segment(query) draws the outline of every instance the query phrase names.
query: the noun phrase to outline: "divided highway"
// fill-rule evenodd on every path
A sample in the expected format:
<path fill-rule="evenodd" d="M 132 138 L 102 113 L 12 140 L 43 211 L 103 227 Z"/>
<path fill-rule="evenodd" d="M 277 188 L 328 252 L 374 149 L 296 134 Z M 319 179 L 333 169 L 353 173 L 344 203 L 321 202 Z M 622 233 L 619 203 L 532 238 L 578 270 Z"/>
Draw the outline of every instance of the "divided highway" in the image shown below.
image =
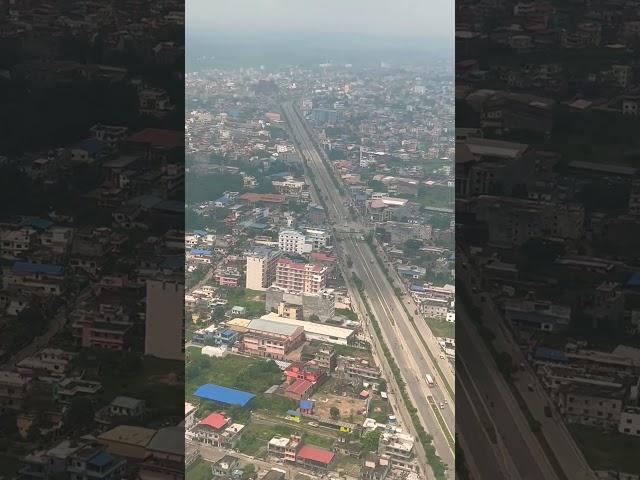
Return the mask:
<path fill-rule="evenodd" d="M 455 436 L 454 400 L 444 386 L 445 381 L 453 388 L 453 375 L 449 368 L 440 368 L 448 378 L 442 378 L 434 366 L 432 358 L 439 359 L 439 350 L 428 353 L 417 332 L 407 315 L 402 304 L 368 244 L 357 236 L 344 235 L 338 253 L 351 260 L 354 272 L 362 280 L 366 297 L 379 324 L 385 341 L 402 372 L 408 393 L 416 408 L 418 417 L 425 428 L 432 437 L 437 454 L 448 466 L 447 478 L 455 478 L 454 448 L 449 440 Z M 327 213 L 337 235 L 341 229 L 358 232 L 367 231 L 359 222 L 353 220 L 333 179 L 332 174 L 324 163 L 322 154 L 315 145 L 303 118 L 291 103 L 286 103 L 282 107 L 300 154 L 306 160 L 328 209 Z M 428 387 L 425 376 L 428 372 L 436 379 L 437 386 Z M 434 409 L 439 413 L 444 421 L 440 423 Z M 444 409 L 440 409 L 439 402 L 446 402 Z M 424 322 L 424 330 L 420 332 L 425 335 L 428 328 Z"/>

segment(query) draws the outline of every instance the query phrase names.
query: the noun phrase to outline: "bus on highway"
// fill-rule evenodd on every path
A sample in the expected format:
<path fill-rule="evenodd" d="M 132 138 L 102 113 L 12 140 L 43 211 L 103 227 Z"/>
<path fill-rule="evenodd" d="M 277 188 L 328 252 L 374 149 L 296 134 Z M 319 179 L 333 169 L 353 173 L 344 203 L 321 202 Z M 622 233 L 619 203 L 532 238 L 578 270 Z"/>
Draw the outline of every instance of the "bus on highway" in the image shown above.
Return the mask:
<path fill-rule="evenodd" d="M 429 387 L 433 387 L 435 384 L 435 383 L 431 375 L 430 374 L 426 374 L 425 377 L 427 382 L 429 386 Z"/>

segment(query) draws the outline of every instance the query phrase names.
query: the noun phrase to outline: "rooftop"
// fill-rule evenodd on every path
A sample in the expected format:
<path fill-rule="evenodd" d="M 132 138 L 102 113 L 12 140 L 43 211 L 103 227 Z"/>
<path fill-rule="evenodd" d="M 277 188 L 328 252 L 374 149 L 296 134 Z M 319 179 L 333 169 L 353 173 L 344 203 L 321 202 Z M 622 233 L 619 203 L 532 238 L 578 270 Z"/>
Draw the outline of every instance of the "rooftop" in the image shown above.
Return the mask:
<path fill-rule="evenodd" d="M 242 407 L 246 406 L 255 396 L 254 394 L 234 389 L 213 384 L 205 384 L 198 388 L 194 394 L 195 396 L 220 403 L 231 405 L 238 405 Z"/>
<path fill-rule="evenodd" d="M 272 312 L 261 317 L 262 319 L 289 325 L 302 327 L 304 331 L 313 334 L 329 336 L 343 339 L 347 339 L 353 335 L 353 330 L 340 327 L 337 327 L 324 324 L 298 320 L 294 320 L 278 316 L 278 313 Z"/>

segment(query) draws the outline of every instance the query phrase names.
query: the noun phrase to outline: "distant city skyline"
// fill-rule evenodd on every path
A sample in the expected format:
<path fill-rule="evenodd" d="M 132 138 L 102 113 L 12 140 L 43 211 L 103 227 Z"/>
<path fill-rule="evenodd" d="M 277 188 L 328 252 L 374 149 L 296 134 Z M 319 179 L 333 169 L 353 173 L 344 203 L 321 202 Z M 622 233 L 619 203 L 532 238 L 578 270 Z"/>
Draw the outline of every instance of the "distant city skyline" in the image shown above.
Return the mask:
<path fill-rule="evenodd" d="M 319 34 L 335 34 L 374 38 L 382 40 L 400 41 L 404 40 L 413 44 L 421 42 L 435 42 L 440 47 L 453 46 L 454 18 L 454 3 L 447 0 L 368 0 L 350 0 L 343 2 L 336 0 L 327 0 L 319 3 L 296 0 L 235 0 L 231 2 L 212 2 L 208 0 L 188 0 L 186 7 L 186 34 L 208 34 L 216 36 L 235 34 L 274 37 L 279 35 L 308 34 L 315 36 Z"/>

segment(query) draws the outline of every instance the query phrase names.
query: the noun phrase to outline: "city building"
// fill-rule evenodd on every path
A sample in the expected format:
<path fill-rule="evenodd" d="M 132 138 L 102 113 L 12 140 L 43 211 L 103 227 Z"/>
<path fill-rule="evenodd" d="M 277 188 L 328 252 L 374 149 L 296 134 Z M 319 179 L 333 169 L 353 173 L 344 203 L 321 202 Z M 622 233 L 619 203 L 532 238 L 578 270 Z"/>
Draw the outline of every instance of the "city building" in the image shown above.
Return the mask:
<path fill-rule="evenodd" d="M 164 359 L 183 360 L 184 356 L 184 285 L 176 282 L 157 280 L 147 280 L 147 296 L 145 340 L 145 354 Z"/>
<path fill-rule="evenodd" d="M 276 264 L 276 271 L 275 286 L 287 292 L 294 293 L 318 294 L 325 288 L 326 284 L 327 268 L 319 265 L 295 261 L 287 258 L 280 258 Z"/>
<path fill-rule="evenodd" d="M 266 319 L 256 319 L 248 322 L 242 340 L 243 351 L 250 355 L 271 358 L 277 360 L 284 360 L 293 351 L 299 348 L 303 343 L 305 339 L 304 329 L 300 326 L 273 321 Z"/>
<path fill-rule="evenodd" d="M 125 474 L 126 467 L 127 463 L 125 459 L 110 454 L 100 448 L 92 447 L 87 445 L 76 452 L 71 456 L 66 472 L 68 480 L 120 480 Z"/>
<path fill-rule="evenodd" d="M 296 463 L 298 452 L 302 446 L 302 438 L 298 435 L 293 435 L 288 438 L 286 437 L 275 437 L 270 440 L 267 445 L 268 454 L 281 459 L 286 463 Z"/>
<path fill-rule="evenodd" d="M 378 452 L 382 455 L 388 456 L 392 467 L 411 471 L 415 470 L 414 453 L 415 440 L 413 436 L 405 433 L 401 433 L 383 432 L 379 441 L 379 448 Z"/>
<path fill-rule="evenodd" d="M 314 250 L 321 250 L 325 248 L 329 245 L 330 239 L 330 235 L 327 230 L 322 229 L 310 228 L 306 228 L 305 233 L 306 241 L 311 244 Z"/>
<path fill-rule="evenodd" d="M 360 474 L 360 480 L 385 480 L 390 471 L 390 460 L 388 456 L 384 455 L 369 454 L 365 456 L 362 462 Z"/>
<path fill-rule="evenodd" d="M 305 467 L 315 471 L 326 471 L 331 469 L 336 457 L 335 453 L 331 451 L 309 445 L 304 445 L 297 451 L 297 463 Z"/>
<path fill-rule="evenodd" d="M 265 290 L 275 282 L 276 278 L 276 266 L 280 257 L 280 252 L 266 248 L 259 248 L 246 255 L 246 288 L 260 291 Z"/>
<path fill-rule="evenodd" d="M 4 412 L 8 410 L 20 410 L 32 384 L 32 379 L 11 371 L 2 370 L 0 373 L 0 412 Z"/>
<path fill-rule="evenodd" d="M 295 320 L 280 317 L 277 313 L 273 312 L 260 317 L 264 320 L 287 325 L 294 327 L 301 327 L 304 331 L 306 339 L 311 340 L 317 340 L 322 342 L 346 345 L 352 343 L 355 337 L 355 330 L 314 322 Z"/>
<path fill-rule="evenodd" d="M 522 300 L 508 300 L 505 305 L 505 314 L 507 321 L 511 322 L 515 327 L 552 332 L 556 332 L 564 330 L 569 326 L 571 315 L 571 308 L 542 301 Z"/>
<path fill-rule="evenodd" d="M 313 247 L 311 243 L 308 243 L 304 234 L 294 230 L 284 230 L 279 233 L 278 242 L 279 250 L 289 253 L 295 253 L 300 255 L 311 252 Z"/>

